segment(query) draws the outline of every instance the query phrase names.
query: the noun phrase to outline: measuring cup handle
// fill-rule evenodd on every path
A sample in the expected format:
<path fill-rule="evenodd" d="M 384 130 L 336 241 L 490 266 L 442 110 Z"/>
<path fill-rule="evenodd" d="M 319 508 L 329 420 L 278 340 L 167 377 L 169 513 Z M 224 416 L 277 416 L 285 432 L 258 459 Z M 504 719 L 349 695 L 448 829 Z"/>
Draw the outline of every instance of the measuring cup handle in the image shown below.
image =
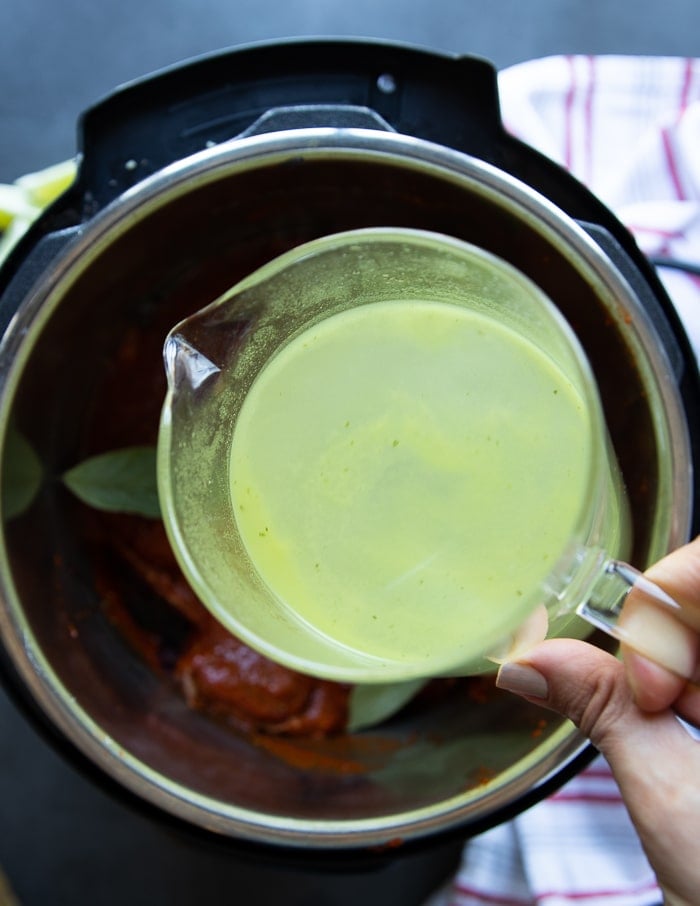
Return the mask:
<path fill-rule="evenodd" d="M 612 559 L 606 562 L 586 598 L 577 608 L 577 613 L 590 623 L 659 665 L 686 679 L 692 679 L 698 668 L 698 657 L 700 653 L 700 609 L 695 611 L 681 604 L 643 574 L 628 564 Z"/>

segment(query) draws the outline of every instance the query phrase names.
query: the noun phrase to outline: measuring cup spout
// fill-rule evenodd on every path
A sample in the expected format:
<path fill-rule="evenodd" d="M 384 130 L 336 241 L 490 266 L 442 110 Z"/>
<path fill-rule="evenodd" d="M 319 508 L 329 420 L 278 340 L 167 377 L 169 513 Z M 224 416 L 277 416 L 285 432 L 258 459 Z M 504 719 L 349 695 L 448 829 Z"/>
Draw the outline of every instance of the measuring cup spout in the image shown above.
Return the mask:
<path fill-rule="evenodd" d="M 211 361 L 201 352 L 193 347 L 189 341 L 180 333 L 171 333 L 166 340 L 163 353 L 168 384 L 171 391 L 176 392 L 183 390 L 197 390 L 212 376 L 219 373 L 220 368 Z"/>

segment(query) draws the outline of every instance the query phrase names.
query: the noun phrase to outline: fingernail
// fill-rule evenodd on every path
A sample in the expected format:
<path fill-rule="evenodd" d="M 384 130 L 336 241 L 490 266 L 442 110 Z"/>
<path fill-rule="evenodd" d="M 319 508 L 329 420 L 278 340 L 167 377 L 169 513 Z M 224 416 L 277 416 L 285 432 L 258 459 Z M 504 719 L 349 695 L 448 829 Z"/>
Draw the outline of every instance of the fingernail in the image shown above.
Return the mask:
<path fill-rule="evenodd" d="M 548 695 L 548 684 L 544 676 L 531 666 L 515 662 L 506 662 L 500 668 L 496 680 L 496 685 L 502 689 L 529 698 L 546 699 Z"/>

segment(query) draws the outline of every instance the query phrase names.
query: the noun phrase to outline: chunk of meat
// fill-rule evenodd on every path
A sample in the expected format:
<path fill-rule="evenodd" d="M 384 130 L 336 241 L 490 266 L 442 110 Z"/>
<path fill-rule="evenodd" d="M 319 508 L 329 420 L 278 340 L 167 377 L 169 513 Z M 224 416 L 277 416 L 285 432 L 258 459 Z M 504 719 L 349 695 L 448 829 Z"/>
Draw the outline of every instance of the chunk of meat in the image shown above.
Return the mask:
<path fill-rule="evenodd" d="M 161 522 L 130 516 L 100 513 L 100 543 L 104 550 L 98 582 L 111 617 L 148 662 L 170 672 L 180 685 L 190 706 L 225 720 L 247 731 L 293 736 L 322 737 L 346 730 L 350 686 L 313 678 L 281 666 L 244 644 L 214 619 L 198 599 L 178 567 Z"/>
<path fill-rule="evenodd" d="M 199 631 L 196 639 L 180 659 L 175 670 L 191 706 L 228 717 L 250 729 L 288 735 L 322 736 L 344 730 L 346 724 L 349 687 L 309 677 L 275 663 L 250 648 L 212 619 L 208 630 Z"/>

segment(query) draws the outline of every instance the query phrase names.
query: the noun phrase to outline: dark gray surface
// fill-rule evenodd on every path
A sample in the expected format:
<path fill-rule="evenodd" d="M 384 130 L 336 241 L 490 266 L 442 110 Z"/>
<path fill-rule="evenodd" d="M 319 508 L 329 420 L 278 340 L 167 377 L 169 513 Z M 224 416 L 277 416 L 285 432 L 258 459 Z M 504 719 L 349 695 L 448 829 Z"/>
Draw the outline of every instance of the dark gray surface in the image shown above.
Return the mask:
<path fill-rule="evenodd" d="M 186 58 L 236 44 L 287 37 L 319 35 L 360 36 L 398 40 L 455 53 L 473 53 L 488 58 L 500 67 L 535 57 L 562 52 L 696 55 L 699 51 L 700 8 L 696 0 L 496 0 L 234 0 L 104 0 L 93 4 L 78 0 L 4 0 L 0 6 L 0 182 L 71 156 L 74 150 L 74 121 L 78 112 L 120 84 Z"/>
<path fill-rule="evenodd" d="M 254 859 L 229 854 L 218 847 L 205 847 L 125 807 L 73 771 L 14 712 L 9 700 L 0 692 L 0 797 L 0 867 L 4 870 L 24 906 L 206 906 L 210 904 L 235 904 L 239 906 L 268 906 L 285 903 L 295 906 L 369 906 L 376 903 L 417 905 L 437 885 L 459 855 L 459 843 L 449 844 L 434 853 L 416 855 L 384 868 L 364 867 L 359 871 L 317 871 L 260 864 Z M 0 906 L 6 906 L 0 893 Z"/>
<path fill-rule="evenodd" d="M 482 55 L 501 67 L 530 58 L 559 53 L 642 53 L 696 56 L 700 54 L 700 6 L 697 0 L 402 0 L 287 0 L 118 0 L 4 0 L 0 6 L 0 182 L 73 155 L 77 113 L 121 83 L 192 56 L 251 41 L 311 35 L 365 36 L 403 41 L 444 51 Z M 449 864 L 450 853 L 406 859 L 381 872 L 320 875 L 259 867 L 218 852 L 206 852 L 118 804 L 67 766 L 24 721 L 4 695 L 0 694 L 0 863 L 25 906 L 93 906 L 230 903 L 253 906 L 282 903 L 298 906 L 343 906 L 347 903 L 417 905 Z"/>

